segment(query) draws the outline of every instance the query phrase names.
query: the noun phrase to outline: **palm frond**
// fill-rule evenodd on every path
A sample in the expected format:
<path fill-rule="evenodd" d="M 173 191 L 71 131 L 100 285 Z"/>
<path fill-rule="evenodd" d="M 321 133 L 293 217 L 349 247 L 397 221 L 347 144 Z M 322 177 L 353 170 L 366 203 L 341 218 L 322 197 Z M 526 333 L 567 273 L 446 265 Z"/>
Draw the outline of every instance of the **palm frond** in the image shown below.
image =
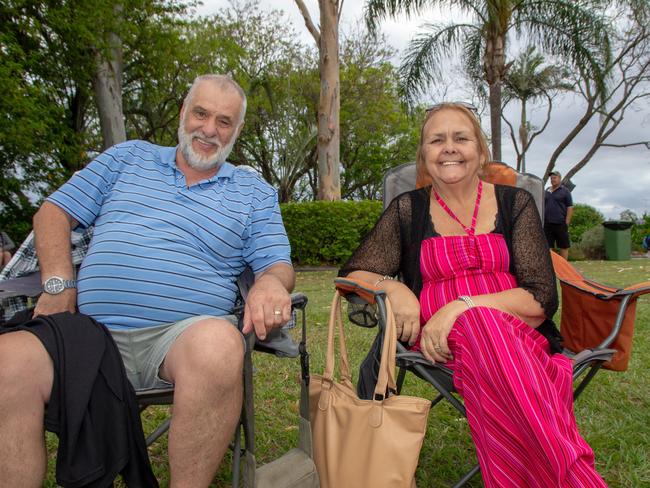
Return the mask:
<path fill-rule="evenodd" d="M 513 27 L 517 33 L 527 32 L 531 42 L 538 45 L 543 52 L 561 57 L 575 66 L 583 67 L 589 75 L 600 84 L 605 84 L 605 68 L 611 60 L 611 29 L 602 10 L 590 8 L 584 3 L 571 0 L 554 0 L 538 1 L 524 1 L 525 7 L 513 11 Z"/>
<path fill-rule="evenodd" d="M 364 8 L 364 17 L 368 29 L 372 34 L 376 33 L 379 23 L 389 17 L 394 17 L 401 14 L 405 14 L 409 16 L 420 14 L 423 9 L 437 2 L 434 0 L 368 0 Z"/>
<path fill-rule="evenodd" d="M 440 78 L 442 74 L 443 60 L 450 57 L 462 48 L 462 39 L 476 29 L 474 25 L 466 24 L 443 25 L 435 24 L 428 24 L 424 26 L 424 31 L 420 33 L 410 42 L 399 70 L 401 91 L 408 104 L 412 105 L 418 95 L 422 94 L 431 81 Z"/>

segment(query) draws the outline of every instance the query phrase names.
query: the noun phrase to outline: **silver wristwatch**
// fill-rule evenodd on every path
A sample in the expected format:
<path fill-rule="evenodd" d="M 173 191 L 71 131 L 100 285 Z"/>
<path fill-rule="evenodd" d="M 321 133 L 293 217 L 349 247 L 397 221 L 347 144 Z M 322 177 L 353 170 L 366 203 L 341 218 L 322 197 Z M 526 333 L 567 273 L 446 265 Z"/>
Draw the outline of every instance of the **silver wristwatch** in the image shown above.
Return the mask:
<path fill-rule="evenodd" d="M 72 288 L 77 288 L 76 280 L 66 280 L 60 277 L 56 276 L 52 276 L 45 281 L 42 286 L 44 292 L 51 295 L 56 295 L 62 293 L 65 289 Z"/>

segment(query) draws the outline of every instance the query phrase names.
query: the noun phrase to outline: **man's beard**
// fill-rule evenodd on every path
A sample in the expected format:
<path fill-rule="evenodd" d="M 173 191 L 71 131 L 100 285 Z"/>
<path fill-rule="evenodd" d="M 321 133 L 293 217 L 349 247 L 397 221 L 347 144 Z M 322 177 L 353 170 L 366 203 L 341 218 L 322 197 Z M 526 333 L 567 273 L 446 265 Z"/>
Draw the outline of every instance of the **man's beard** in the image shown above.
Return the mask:
<path fill-rule="evenodd" d="M 236 140 L 234 133 L 231 139 L 226 145 L 222 145 L 217 136 L 209 138 L 205 136 L 202 131 L 198 130 L 188 133 L 186 131 L 182 121 L 178 129 L 179 148 L 187 163 L 192 168 L 199 171 L 204 171 L 212 169 L 222 164 L 229 156 Z M 195 136 L 206 142 L 216 144 L 217 148 L 216 152 L 210 156 L 204 156 L 197 153 L 192 146 L 192 141 Z"/>

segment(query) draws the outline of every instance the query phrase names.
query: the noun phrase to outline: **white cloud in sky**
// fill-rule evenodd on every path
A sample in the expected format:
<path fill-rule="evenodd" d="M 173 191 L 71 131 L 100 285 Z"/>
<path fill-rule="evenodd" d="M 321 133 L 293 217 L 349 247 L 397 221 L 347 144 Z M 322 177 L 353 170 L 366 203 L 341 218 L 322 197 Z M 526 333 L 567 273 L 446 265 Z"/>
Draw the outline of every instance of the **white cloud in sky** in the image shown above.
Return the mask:
<path fill-rule="evenodd" d="M 574 203 L 587 203 L 597 208 L 608 218 L 617 218 L 622 210 L 631 209 L 639 215 L 650 211 L 650 150 L 641 145 L 624 149 L 601 148 L 587 165 L 575 175 L 572 181 L 576 186 L 573 192 Z M 562 138 L 578 119 L 581 112 L 581 102 L 571 97 L 555 100 L 551 123 L 545 132 L 533 142 L 532 151 L 527 154 L 527 171 L 539 175 L 544 172 L 549 157 Z M 390 45 L 402 53 L 424 23 L 432 20 L 445 21 L 450 18 L 451 11 L 434 10 L 419 18 L 401 18 L 382 22 L 381 31 L 385 34 Z M 646 104 L 640 112 L 629 112 L 610 142 L 623 143 L 650 139 L 648 108 Z M 283 10 L 304 44 L 312 45 L 314 41 L 305 26 L 301 14 L 293 0 L 259 0 L 260 8 Z M 564 173 L 583 157 L 590 145 L 594 129 L 589 127 L 563 154 L 556 165 L 557 170 Z M 364 0 L 345 0 L 341 25 L 343 33 L 362 18 Z M 199 15 L 209 15 L 229 6 L 228 0 L 205 0 L 197 10 Z M 512 165 L 516 158 L 508 135 L 504 132 L 502 145 L 503 159 Z M 315 24 L 319 22 L 318 0 L 304 0 Z M 514 103 L 505 113 L 516 129 L 519 118 L 519 107 Z M 544 112 L 533 108 L 531 114 L 532 123 L 541 123 Z M 489 132 L 489 116 L 487 112 L 483 116 L 483 127 Z M 457 95 L 451 90 L 447 96 Z M 395 62 L 399 64 L 399 55 Z M 459 97 L 463 98 L 461 91 Z"/>

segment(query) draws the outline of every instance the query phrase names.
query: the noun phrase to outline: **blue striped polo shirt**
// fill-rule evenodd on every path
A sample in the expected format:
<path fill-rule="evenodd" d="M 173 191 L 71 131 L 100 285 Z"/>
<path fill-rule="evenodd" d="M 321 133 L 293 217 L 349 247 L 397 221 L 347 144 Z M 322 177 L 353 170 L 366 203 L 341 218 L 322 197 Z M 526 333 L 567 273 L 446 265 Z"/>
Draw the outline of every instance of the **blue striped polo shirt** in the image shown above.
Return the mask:
<path fill-rule="evenodd" d="M 236 280 L 247 264 L 257 273 L 279 262 L 290 263 L 290 247 L 283 224 L 275 190 L 254 172 L 224 162 L 215 176 L 187 187 L 184 175 L 175 164 L 176 148 L 158 146 L 142 141 L 130 141 L 115 146 L 100 155 L 47 199 L 69 214 L 84 227 L 95 224 L 94 234 L 78 276 L 78 309 L 111 328 L 143 328 L 176 321 L 201 314 L 220 315 L 231 313 L 237 294 Z"/>

